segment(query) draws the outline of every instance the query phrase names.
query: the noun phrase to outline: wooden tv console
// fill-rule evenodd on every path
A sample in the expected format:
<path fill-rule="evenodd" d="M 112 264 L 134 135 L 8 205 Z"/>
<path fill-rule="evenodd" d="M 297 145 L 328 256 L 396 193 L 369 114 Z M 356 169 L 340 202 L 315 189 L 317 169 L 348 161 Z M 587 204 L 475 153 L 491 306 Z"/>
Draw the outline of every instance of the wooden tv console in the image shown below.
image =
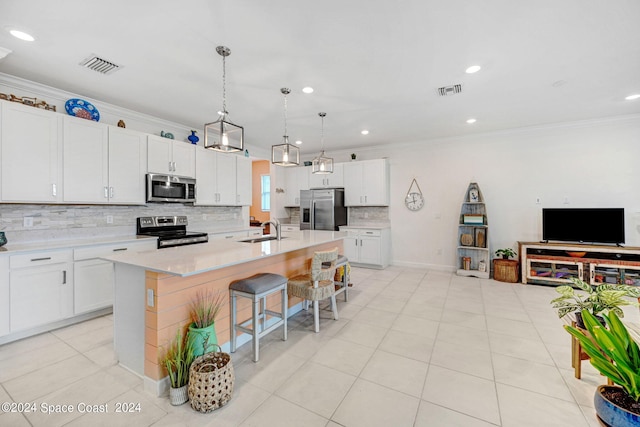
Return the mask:
<path fill-rule="evenodd" d="M 573 276 L 592 284 L 607 283 L 640 286 L 640 247 L 625 247 L 601 245 L 562 243 L 518 242 L 522 275 L 521 282 L 534 284 L 555 285 L 570 283 Z M 568 252 L 578 253 L 572 256 Z"/>

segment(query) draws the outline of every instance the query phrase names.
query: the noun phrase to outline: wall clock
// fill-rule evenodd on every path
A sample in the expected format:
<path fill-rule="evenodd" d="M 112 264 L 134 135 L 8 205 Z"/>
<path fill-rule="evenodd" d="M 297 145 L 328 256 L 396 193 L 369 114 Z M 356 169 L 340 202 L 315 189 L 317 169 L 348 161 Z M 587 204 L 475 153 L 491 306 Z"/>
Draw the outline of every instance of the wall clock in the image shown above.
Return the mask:
<path fill-rule="evenodd" d="M 415 178 L 414 178 L 410 186 L 405 199 L 405 205 L 409 210 L 413 211 L 417 211 L 421 209 L 424 205 L 424 197 L 417 182 Z M 415 183 L 415 191 L 413 188 Z"/>

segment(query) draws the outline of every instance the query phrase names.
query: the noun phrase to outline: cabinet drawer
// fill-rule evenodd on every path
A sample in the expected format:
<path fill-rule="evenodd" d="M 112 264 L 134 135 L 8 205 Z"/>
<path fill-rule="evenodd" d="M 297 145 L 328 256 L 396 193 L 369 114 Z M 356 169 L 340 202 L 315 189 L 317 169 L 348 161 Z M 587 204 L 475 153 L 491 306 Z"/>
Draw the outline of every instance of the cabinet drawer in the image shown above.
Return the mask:
<path fill-rule="evenodd" d="M 116 244 L 112 244 L 89 247 L 82 248 L 74 250 L 74 261 L 97 258 L 112 255 L 116 253 L 128 251 L 137 251 L 137 252 L 149 250 L 153 250 L 157 248 L 157 243 L 155 239 L 149 239 L 149 241 L 139 242 L 131 242 Z"/>
<path fill-rule="evenodd" d="M 281 227 L 281 231 L 286 232 L 298 231 L 300 230 L 300 226 L 298 225 L 282 225 Z"/>
<path fill-rule="evenodd" d="M 240 239 L 248 237 L 248 232 L 244 231 L 246 232 L 225 233 L 209 234 L 209 238 L 215 240 L 231 240 Z"/>
<path fill-rule="evenodd" d="M 10 269 L 54 264 L 59 263 L 68 262 L 73 260 L 73 254 L 72 250 L 61 250 L 57 251 L 37 252 L 26 254 L 10 256 Z"/>
<path fill-rule="evenodd" d="M 381 232 L 380 230 L 376 230 L 362 229 L 359 234 L 362 236 L 366 236 L 379 237 L 381 236 Z"/>

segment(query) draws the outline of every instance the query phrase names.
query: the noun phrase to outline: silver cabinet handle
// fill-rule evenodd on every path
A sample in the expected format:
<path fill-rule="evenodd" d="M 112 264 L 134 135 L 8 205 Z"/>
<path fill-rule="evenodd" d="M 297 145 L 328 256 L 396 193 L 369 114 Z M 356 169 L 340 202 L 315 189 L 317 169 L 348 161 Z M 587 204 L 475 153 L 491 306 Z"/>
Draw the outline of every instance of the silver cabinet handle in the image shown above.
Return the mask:
<path fill-rule="evenodd" d="M 176 162 L 173 162 L 173 170 L 175 173 L 176 169 Z"/>
<path fill-rule="evenodd" d="M 125 251 L 129 248 L 115 248 L 117 249 L 113 249 L 113 252 L 121 251 Z"/>
<path fill-rule="evenodd" d="M 106 185 L 104 188 L 104 198 L 108 198 L 109 197 L 108 192 L 108 188 Z"/>
<path fill-rule="evenodd" d="M 51 257 L 43 257 L 41 258 L 36 258 L 29 260 L 32 262 L 42 261 L 51 260 Z"/>
<path fill-rule="evenodd" d="M 63 270 L 63 279 L 62 284 L 66 284 L 67 280 L 67 274 L 66 270 Z"/>
<path fill-rule="evenodd" d="M 230 239 L 236 237 L 232 235 L 230 236 L 225 236 L 225 239 Z"/>
<path fill-rule="evenodd" d="M 57 194 L 57 187 L 55 183 L 53 184 L 52 185 L 52 196 L 56 196 Z"/>
<path fill-rule="evenodd" d="M 168 164 L 168 169 L 170 173 L 172 170 L 172 162 L 169 161 Z"/>
<path fill-rule="evenodd" d="M 113 198 L 114 196 L 114 188 L 112 187 L 110 187 L 110 198 Z"/>

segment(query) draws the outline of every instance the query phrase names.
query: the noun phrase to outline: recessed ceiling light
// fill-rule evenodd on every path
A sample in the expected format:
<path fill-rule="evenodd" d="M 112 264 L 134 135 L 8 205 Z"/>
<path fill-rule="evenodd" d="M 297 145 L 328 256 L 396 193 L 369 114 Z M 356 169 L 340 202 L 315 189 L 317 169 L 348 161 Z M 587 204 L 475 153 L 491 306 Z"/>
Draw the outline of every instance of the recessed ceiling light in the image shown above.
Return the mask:
<path fill-rule="evenodd" d="M 477 120 L 474 118 L 471 118 L 467 120 L 466 121 L 467 124 L 472 124 L 476 122 Z"/>
<path fill-rule="evenodd" d="M 469 67 L 468 67 L 465 72 L 469 74 L 475 73 L 479 71 L 481 68 L 482 67 L 478 65 L 474 65 Z"/>
<path fill-rule="evenodd" d="M 308 94 L 313 93 L 314 89 L 311 87 L 305 87 L 301 90 L 305 93 Z"/>
<path fill-rule="evenodd" d="M 34 41 L 35 39 L 33 36 L 25 32 L 19 30 L 13 29 L 9 30 L 9 32 L 11 35 L 19 39 L 26 41 Z"/>
<path fill-rule="evenodd" d="M 363 135 L 368 135 L 369 133 L 369 131 L 365 129 L 366 130 L 362 130 L 361 133 Z"/>
<path fill-rule="evenodd" d="M 296 139 L 295 144 L 300 145 L 302 144 L 302 141 L 301 140 L 297 140 Z"/>
<path fill-rule="evenodd" d="M 640 94 L 633 94 L 628 96 L 624 99 L 629 100 L 634 100 L 640 98 Z"/>

